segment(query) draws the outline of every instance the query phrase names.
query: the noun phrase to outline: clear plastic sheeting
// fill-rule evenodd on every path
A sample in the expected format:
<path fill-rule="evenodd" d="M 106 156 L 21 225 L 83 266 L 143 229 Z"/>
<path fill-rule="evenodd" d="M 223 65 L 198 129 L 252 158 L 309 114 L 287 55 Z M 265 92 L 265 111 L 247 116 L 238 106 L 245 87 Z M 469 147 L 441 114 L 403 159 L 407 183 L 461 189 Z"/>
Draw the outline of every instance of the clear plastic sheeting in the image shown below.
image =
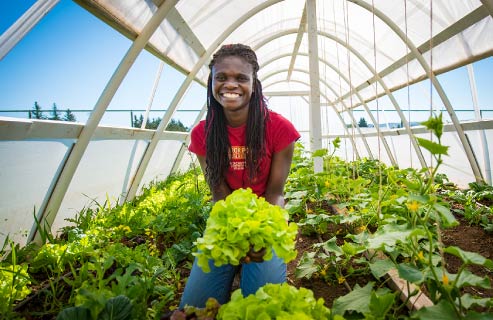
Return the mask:
<path fill-rule="evenodd" d="M 354 70 L 355 86 L 362 84 L 374 75 L 358 61 L 358 57 L 346 49 L 350 47 L 361 55 L 378 72 L 384 71 L 390 75 L 382 77 L 389 88 L 396 88 L 416 79 L 423 79 L 428 75 L 418 62 L 410 47 L 418 48 L 428 65 L 432 64 L 435 70 L 444 71 L 479 59 L 492 52 L 493 36 L 492 18 L 480 1 L 332 1 L 318 0 L 316 4 L 319 35 L 326 40 L 320 41 L 318 56 L 336 62 L 341 71 L 347 74 L 350 69 Z M 170 14 L 151 38 L 150 45 L 162 55 L 187 71 L 191 71 L 198 60 L 197 46 L 206 49 L 217 47 L 216 41 L 223 32 L 243 19 L 243 23 L 232 29 L 223 43 L 239 42 L 248 44 L 258 49 L 259 61 L 267 61 L 286 53 L 291 53 L 304 11 L 304 1 L 295 0 L 277 1 L 180 0 L 176 6 L 176 13 Z M 124 33 L 134 35 L 138 34 L 162 1 L 77 0 L 81 5 L 91 9 L 94 13 L 115 25 Z M 304 38 L 299 53 L 308 53 L 308 47 Z M 206 81 L 207 71 L 204 67 L 197 78 Z M 338 82 L 337 74 L 326 74 L 325 80 L 333 79 Z M 307 70 L 306 66 L 295 64 L 295 68 Z M 430 45 L 435 58 L 431 62 Z M 175 21 L 178 13 L 181 24 Z M 372 94 L 368 93 L 363 96 L 368 99 Z M 406 62 L 411 66 L 407 71 Z"/>
<path fill-rule="evenodd" d="M 0 189 L 1 217 L 0 243 L 4 242 L 6 236 L 24 246 L 35 220 L 34 218 L 45 201 L 53 184 L 54 179 L 60 169 L 60 164 L 66 156 L 72 141 L 62 140 L 57 141 L 29 140 L 27 141 L 0 141 L 0 178 L 2 185 Z"/>
<path fill-rule="evenodd" d="M 154 150 L 154 155 L 146 169 L 146 172 L 143 178 L 142 182 L 140 186 L 148 186 L 151 182 L 160 181 L 164 180 L 171 172 L 173 166 L 176 159 L 182 143 L 181 141 L 160 141 L 157 146 L 155 152 Z"/>
<path fill-rule="evenodd" d="M 0 197 L 2 220 L 0 235 L 0 243 L 7 237 L 24 246 L 32 230 L 44 209 L 74 143 L 83 125 L 75 123 L 33 120 L 20 120 L 9 118 L 0 118 L 0 159 L 2 188 L 0 188 Z M 50 230 L 54 232 L 71 223 L 66 219 L 72 219 L 89 207 L 96 210 L 98 206 L 109 205 L 114 206 L 124 199 L 143 155 L 154 131 L 131 128 L 99 127 L 82 158 L 72 179 Z M 147 167 L 139 186 L 139 191 L 153 182 L 165 179 L 171 172 L 177 155 L 187 136 L 186 133 L 165 131 L 160 137 L 154 156 Z M 187 170 L 190 165 L 190 156 L 184 156 L 181 164 L 177 164 L 177 170 Z"/>
<path fill-rule="evenodd" d="M 138 164 L 138 159 L 141 158 L 147 144 L 147 141 L 115 140 L 97 140 L 90 143 L 79 165 L 65 196 L 52 227 L 53 230 L 57 230 L 62 226 L 67 225 L 65 219 L 74 217 L 81 210 L 85 208 L 96 208 L 99 206 L 107 206 L 109 200 L 109 205 L 113 206 L 117 204 L 119 199 L 124 196 Z"/>

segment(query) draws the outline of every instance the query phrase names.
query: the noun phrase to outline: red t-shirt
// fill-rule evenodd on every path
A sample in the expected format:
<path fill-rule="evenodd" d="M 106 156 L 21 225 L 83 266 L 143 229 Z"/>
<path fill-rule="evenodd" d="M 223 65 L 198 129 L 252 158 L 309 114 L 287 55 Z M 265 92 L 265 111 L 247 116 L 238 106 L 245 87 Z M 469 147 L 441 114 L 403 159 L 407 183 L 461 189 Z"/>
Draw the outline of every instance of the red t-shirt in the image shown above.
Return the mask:
<path fill-rule="evenodd" d="M 269 110 L 269 120 L 266 125 L 266 155 L 261 159 L 259 175 L 250 183 L 248 178 L 248 174 L 245 167 L 246 124 L 239 127 L 233 127 L 227 126 L 230 143 L 232 150 L 230 162 L 230 166 L 226 174 L 226 182 L 232 190 L 250 187 L 255 194 L 262 197 L 265 192 L 269 176 L 272 157 L 274 153 L 281 151 L 291 143 L 299 139 L 300 135 L 291 123 L 281 115 Z M 198 155 L 205 156 L 206 152 L 205 125 L 205 120 L 203 120 L 191 130 L 191 143 L 189 147 L 190 151 Z"/>

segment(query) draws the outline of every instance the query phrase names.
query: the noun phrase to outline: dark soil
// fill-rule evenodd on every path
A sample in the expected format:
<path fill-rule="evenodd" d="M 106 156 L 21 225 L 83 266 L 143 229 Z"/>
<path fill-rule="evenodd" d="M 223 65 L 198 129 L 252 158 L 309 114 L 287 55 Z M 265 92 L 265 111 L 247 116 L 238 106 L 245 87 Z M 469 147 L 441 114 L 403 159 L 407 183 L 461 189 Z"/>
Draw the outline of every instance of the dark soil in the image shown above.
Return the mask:
<path fill-rule="evenodd" d="M 457 218 L 461 225 L 442 231 L 442 241 L 445 246 L 454 246 L 459 247 L 463 250 L 477 253 L 488 259 L 493 260 L 493 234 L 487 233 L 482 227 L 473 225 L 471 226 L 461 217 L 457 217 Z M 462 264 L 461 259 L 449 254 L 445 254 L 445 259 L 448 271 L 456 274 Z M 484 267 L 474 265 L 467 268 L 473 273 L 479 276 L 489 278 L 491 284 L 493 285 L 493 270 L 489 270 Z M 493 297 L 493 289 L 486 289 L 474 287 L 468 287 L 463 290 L 464 293 L 469 293 L 484 298 Z"/>
<path fill-rule="evenodd" d="M 460 225 L 442 231 L 442 241 L 445 246 L 456 246 L 466 251 L 475 252 L 486 258 L 493 260 L 493 234 L 487 232 L 480 226 L 469 225 L 462 217 L 457 216 Z M 297 279 L 295 276 L 296 267 L 304 251 L 313 251 L 312 245 L 319 242 L 317 238 L 305 236 L 300 234 L 297 241 L 297 245 L 298 255 L 296 259 L 288 264 L 288 282 L 297 287 L 303 287 L 313 290 L 315 298 L 323 298 L 326 305 L 330 308 L 336 298 L 350 293 L 345 284 L 329 283 L 320 278 L 304 279 Z M 458 258 L 449 254 L 445 254 L 445 261 L 449 272 L 456 273 L 463 262 Z M 463 290 L 463 294 L 467 292 L 483 298 L 493 297 L 493 289 L 486 289 L 474 287 L 468 287 Z M 470 266 L 469 270 L 479 276 L 489 278 L 493 286 L 493 270 L 489 270 L 481 266 Z M 357 282 L 361 287 L 372 281 L 377 281 L 371 276 L 367 277 L 351 278 L 347 279 L 348 283 L 352 289 Z"/>
<path fill-rule="evenodd" d="M 299 279 L 295 277 L 296 267 L 304 251 L 314 251 L 313 244 L 320 243 L 319 239 L 315 237 L 305 236 L 300 233 L 297 240 L 296 248 L 298 252 L 297 258 L 288 264 L 288 283 L 298 288 L 303 287 L 312 290 L 316 299 L 321 298 L 325 301 L 325 305 L 330 308 L 332 305 L 334 300 L 339 297 L 348 294 L 350 291 L 348 287 L 353 288 L 357 282 L 361 286 L 365 285 L 369 282 L 375 279 L 371 277 L 358 277 L 356 278 L 352 277 L 347 280 L 347 284 L 331 283 L 333 282 L 328 283 L 323 278 L 315 276 L 308 279 Z"/>

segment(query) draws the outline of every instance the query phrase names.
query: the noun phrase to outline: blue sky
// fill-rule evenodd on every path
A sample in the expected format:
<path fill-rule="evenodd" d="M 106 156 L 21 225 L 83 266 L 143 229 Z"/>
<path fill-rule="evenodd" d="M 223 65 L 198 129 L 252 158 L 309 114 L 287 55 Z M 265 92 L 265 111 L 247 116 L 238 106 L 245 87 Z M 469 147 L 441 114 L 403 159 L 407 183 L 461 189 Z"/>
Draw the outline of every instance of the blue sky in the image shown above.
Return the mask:
<path fill-rule="evenodd" d="M 59 109 L 83 110 L 92 109 L 112 74 L 131 45 L 132 42 L 70 0 L 61 0 L 0 62 L 0 110 L 32 109 L 35 100 L 44 109 L 51 109 L 54 102 Z M 144 50 L 140 55 L 117 92 L 108 109 L 146 109 L 160 61 Z M 152 109 L 163 109 L 167 107 L 184 78 L 182 74 L 165 65 L 158 86 Z M 2 33 L 36 1 L 0 1 L 0 33 Z M 200 109 L 205 101 L 205 88 L 194 84 L 181 103 L 182 109 Z M 122 125 L 126 126 L 130 124 L 130 112 L 105 115 L 102 120 L 102 124 Z M 185 125 L 190 126 L 197 113 L 187 112 L 176 113 Z M 75 113 L 77 120 L 86 121 L 88 114 Z M 0 113 L 1 116 L 28 117 L 25 115 Z M 163 112 L 151 113 L 151 117 L 162 117 Z"/>
<path fill-rule="evenodd" d="M 71 108 L 71 110 L 92 109 L 111 76 L 132 43 L 129 40 L 70 0 L 62 0 L 30 31 L 0 62 L 0 110 L 10 110 L 31 109 L 36 101 L 45 109 L 51 109 L 54 102 L 59 109 Z M 145 109 L 148 103 L 159 62 L 154 56 L 143 50 L 107 109 Z M 471 109 L 472 99 L 468 88 L 467 73 L 464 67 L 439 77 L 454 107 L 458 109 Z M 490 86 L 493 81 L 493 57 L 474 64 L 478 89 L 479 103 L 481 108 L 493 109 L 493 91 Z M 163 72 L 153 105 L 153 109 L 166 109 L 185 76 L 166 66 Z M 33 4 L 35 0 L 0 1 L 0 33 L 2 33 Z M 205 88 L 194 84 L 181 103 L 182 109 L 200 109 L 205 100 Z M 411 105 L 429 109 L 429 84 L 425 81 L 410 88 Z M 130 113 L 106 113 L 101 124 L 129 126 L 130 122 Z M 174 117 L 179 119 L 187 126 L 191 125 L 196 113 L 186 112 L 178 112 Z M 407 88 L 394 93 L 402 106 L 407 106 Z M 83 122 L 87 119 L 88 113 L 75 113 L 78 120 Z M 27 114 L 12 114 L 0 113 L 0 116 L 27 117 Z M 386 99 L 380 99 L 380 108 L 391 105 Z M 473 113 L 464 113 L 458 117 L 470 118 Z M 439 97 L 433 97 L 434 104 L 441 105 Z M 151 117 L 163 116 L 163 112 L 154 112 Z M 488 112 L 485 116 L 493 118 L 493 112 Z M 391 114 L 388 121 L 393 121 Z"/>

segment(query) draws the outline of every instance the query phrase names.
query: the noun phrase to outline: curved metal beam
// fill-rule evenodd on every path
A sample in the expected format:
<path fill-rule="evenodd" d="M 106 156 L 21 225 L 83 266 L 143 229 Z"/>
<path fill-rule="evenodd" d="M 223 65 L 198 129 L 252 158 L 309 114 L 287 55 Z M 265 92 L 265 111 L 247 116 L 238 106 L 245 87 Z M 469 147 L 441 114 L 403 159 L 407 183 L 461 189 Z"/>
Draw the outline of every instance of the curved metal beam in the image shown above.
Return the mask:
<path fill-rule="evenodd" d="M 353 137 L 350 133 L 345 124 L 344 120 L 340 114 L 337 110 L 337 109 L 330 101 L 327 96 L 323 93 L 321 93 L 321 94 L 334 110 L 346 132 L 346 136 L 350 138 L 348 139 L 350 140 L 357 158 L 357 159 L 361 159 L 355 142 Z M 310 87 L 310 83 L 299 80 L 293 79 L 289 81 L 291 82 L 295 82 L 304 84 Z M 276 83 L 286 82 L 285 80 L 281 80 L 272 83 L 266 86 L 266 88 Z M 365 139 L 365 136 L 360 132 L 362 139 Z M 296 72 L 296 69 L 291 70 Z M 370 156 L 371 158 L 371 152 L 370 154 L 369 152 Z"/>
<path fill-rule="evenodd" d="M 491 17 L 493 18 L 493 0 L 480 0 L 483 5 L 488 11 Z"/>
<path fill-rule="evenodd" d="M 472 148 L 469 141 L 466 136 L 458 118 L 446 94 L 437 78 L 435 76 L 433 71 L 425 60 L 423 56 L 402 30 L 387 16 L 382 12 L 370 4 L 360 0 L 348 0 L 351 2 L 365 9 L 376 16 L 384 22 L 391 30 L 395 32 L 408 47 L 416 58 L 432 82 L 432 83 L 441 99 L 450 117 L 458 135 L 459 139 L 463 145 L 464 151 L 467 157 L 476 180 L 479 182 L 484 180 Z"/>
<path fill-rule="evenodd" d="M 354 90 L 354 88 L 349 80 L 344 73 L 343 73 L 334 65 L 330 63 L 326 60 L 320 57 L 320 61 L 329 67 L 341 77 L 347 84 L 352 90 Z M 380 130 L 377 129 L 377 133 L 383 143 L 386 150 L 388 156 L 393 166 L 398 166 L 397 162 L 394 157 L 392 153 L 385 137 L 381 134 Z M 371 120 L 375 128 L 379 128 L 379 125 L 370 110 L 368 106 L 364 101 L 362 96 L 357 91 L 353 91 L 355 93 L 358 98 L 361 102 L 364 108 Z M 304 55 L 307 53 L 298 53 L 298 55 Z"/>
<path fill-rule="evenodd" d="M 384 135 L 381 134 L 380 130 L 377 129 L 377 132 L 379 137 L 383 143 L 392 165 L 394 166 L 398 166 L 397 161 L 396 161 Z M 352 90 L 354 90 L 354 88 L 347 77 L 338 69 L 334 65 L 330 63 L 326 60 L 320 57 L 320 61 L 331 68 L 335 72 L 345 81 Z M 370 110 L 368 106 L 359 93 L 359 92 L 354 91 L 356 95 L 361 102 L 364 108 L 371 120 L 375 128 L 379 128 L 379 125 Z M 286 53 L 270 59 L 262 64 L 262 68 L 269 64 L 274 62 L 279 59 L 283 58 L 290 55 L 290 53 Z M 306 56 L 307 54 L 302 52 L 298 52 L 298 56 Z M 287 81 L 285 80 L 279 81 L 279 83 Z"/>
<path fill-rule="evenodd" d="M 366 67 L 374 76 L 385 91 L 397 112 L 409 137 L 420 163 L 423 168 L 427 167 L 427 165 L 421 150 L 413 134 L 409 124 L 397 101 L 393 95 L 388 88 L 385 82 L 380 77 L 376 71 L 366 59 L 356 50 L 351 46 L 344 41 L 335 36 L 325 32 L 319 31 L 319 35 L 321 35 L 338 43 L 344 47 L 356 56 Z M 256 49 L 279 37 L 298 32 L 296 29 L 289 29 L 274 34 L 267 37 L 257 44 Z"/>
<path fill-rule="evenodd" d="M 144 27 L 125 55 L 109 81 L 97 102 L 91 114 L 69 154 L 57 179 L 45 208 L 40 208 L 38 220 L 38 225 L 42 227 L 46 224 L 51 226 L 56 216 L 77 168 L 97 127 L 107 108 L 123 80 L 140 53 L 144 48 L 155 31 L 163 21 L 170 10 L 174 7 L 178 0 L 167 0 L 164 4 L 160 6 Z M 40 234 L 37 227 L 34 227 L 27 241 L 33 240 L 39 243 L 41 240 Z"/>
<path fill-rule="evenodd" d="M 8 53 L 39 21 L 50 11 L 51 11 L 60 0 L 38 0 L 13 24 L 0 36 L 0 60 L 2 60 Z"/>
<path fill-rule="evenodd" d="M 346 129 L 347 133 L 351 138 L 353 146 L 357 153 L 356 145 L 352 137 L 347 129 L 344 121 L 337 108 L 333 105 L 325 94 L 321 93 L 324 97 L 334 109 L 334 110 L 340 119 L 343 126 Z M 374 158 L 365 137 L 362 133 L 360 128 L 356 127 L 359 133 L 362 137 L 366 150 L 369 155 L 370 159 L 374 159 Z M 274 75 L 279 74 L 285 72 L 289 72 L 289 69 L 282 69 L 269 74 L 262 78 L 262 82 L 263 81 Z M 320 79 L 320 82 L 326 86 L 329 90 L 333 92 L 336 97 L 337 95 L 336 91 L 324 80 Z M 309 74 L 309 71 L 295 68 L 291 71 Z M 353 116 L 348 112 L 353 122 L 353 126 L 355 126 L 355 120 Z M 345 102 L 341 102 L 345 108 L 346 107 L 344 103 Z"/>

